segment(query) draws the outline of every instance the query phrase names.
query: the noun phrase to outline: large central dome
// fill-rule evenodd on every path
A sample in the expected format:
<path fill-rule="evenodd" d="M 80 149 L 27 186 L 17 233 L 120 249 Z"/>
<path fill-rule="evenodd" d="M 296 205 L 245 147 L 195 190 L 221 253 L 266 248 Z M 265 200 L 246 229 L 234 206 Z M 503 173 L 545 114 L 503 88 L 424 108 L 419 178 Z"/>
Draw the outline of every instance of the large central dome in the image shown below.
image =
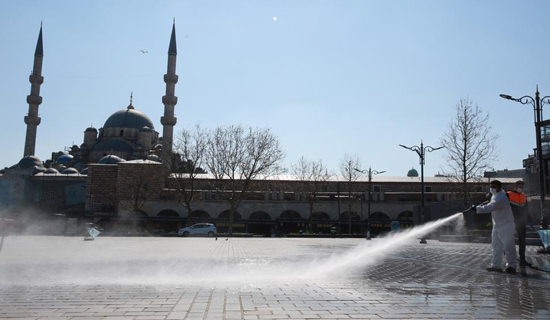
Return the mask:
<path fill-rule="evenodd" d="M 117 127 L 122 128 L 131 128 L 140 129 L 144 127 L 148 127 L 154 130 L 154 125 L 150 118 L 143 113 L 132 108 L 127 109 L 118 111 L 111 115 L 106 121 L 103 128 Z"/>

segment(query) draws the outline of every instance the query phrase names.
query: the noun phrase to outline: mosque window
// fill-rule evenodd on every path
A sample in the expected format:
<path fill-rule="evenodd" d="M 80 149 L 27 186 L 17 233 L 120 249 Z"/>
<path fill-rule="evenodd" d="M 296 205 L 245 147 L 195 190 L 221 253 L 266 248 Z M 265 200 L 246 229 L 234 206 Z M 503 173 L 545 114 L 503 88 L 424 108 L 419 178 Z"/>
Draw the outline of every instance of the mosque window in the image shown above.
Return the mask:
<path fill-rule="evenodd" d="M 122 138 L 124 131 L 124 130 L 120 130 L 120 135 Z"/>

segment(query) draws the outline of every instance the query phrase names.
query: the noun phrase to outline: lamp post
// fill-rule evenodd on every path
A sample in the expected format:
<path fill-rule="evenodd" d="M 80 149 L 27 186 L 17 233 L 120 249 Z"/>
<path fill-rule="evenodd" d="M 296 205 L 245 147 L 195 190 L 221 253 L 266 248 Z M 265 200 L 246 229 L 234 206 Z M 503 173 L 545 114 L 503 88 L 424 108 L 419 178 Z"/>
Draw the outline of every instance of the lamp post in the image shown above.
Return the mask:
<path fill-rule="evenodd" d="M 406 149 L 416 152 L 419 156 L 421 169 L 421 223 L 424 223 L 424 209 L 425 205 L 424 196 L 424 171 L 425 157 L 425 153 L 435 151 L 444 148 L 443 146 L 435 148 L 430 146 L 424 146 L 422 140 L 420 147 L 416 146 L 408 147 L 403 145 L 399 145 Z M 420 241 L 421 244 L 426 244 L 427 242 L 423 236 Z"/>
<path fill-rule="evenodd" d="M 370 166 L 368 170 L 362 170 L 355 168 L 353 169 L 364 174 L 366 173 L 368 176 L 368 204 L 367 221 L 367 225 L 366 240 L 371 240 L 370 233 L 370 223 L 371 205 L 372 183 L 372 179 L 373 175 L 376 175 L 381 174 L 386 172 L 384 171 L 380 171 L 372 170 Z"/>
<path fill-rule="evenodd" d="M 542 229 L 548 229 L 548 223 L 545 214 L 545 182 L 544 167 L 542 155 L 541 131 L 542 111 L 542 107 L 546 104 L 550 104 L 550 96 L 545 96 L 541 98 L 540 97 L 537 84 L 535 95 L 535 98 L 527 95 L 519 98 L 513 98 L 512 96 L 504 94 L 500 94 L 500 97 L 509 100 L 515 101 L 525 105 L 529 104 L 533 106 L 536 133 L 537 155 L 539 166 L 540 199 L 541 221 L 541 225 Z"/>

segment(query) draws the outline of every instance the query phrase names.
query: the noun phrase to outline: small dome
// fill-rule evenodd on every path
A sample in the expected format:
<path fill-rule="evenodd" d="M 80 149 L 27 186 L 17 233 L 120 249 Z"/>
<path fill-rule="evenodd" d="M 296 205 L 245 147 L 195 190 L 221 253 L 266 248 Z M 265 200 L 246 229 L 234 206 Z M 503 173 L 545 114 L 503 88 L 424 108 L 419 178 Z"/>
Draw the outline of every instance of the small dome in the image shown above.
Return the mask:
<path fill-rule="evenodd" d="M 128 108 L 130 109 L 120 110 L 111 115 L 104 124 L 103 128 L 115 127 L 140 129 L 146 126 L 154 130 L 154 125 L 150 118 L 143 113 L 134 109 Z"/>
<path fill-rule="evenodd" d="M 40 159 L 34 156 L 24 156 L 19 162 L 16 166 L 20 169 L 30 169 L 36 167 L 43 167 L 43 165 Z"/>
<path fill-rule="evenodd" d="M 61 172 L 63 174 L 76 174 L 80 173 L 76 169 L 71 167 L 66 169 Z"/>
<path fill-rule="evenodd" d="M 417 169 L 416 171 L 413 167 L 412 169 L 408 171 L 407 176 L 410 177 L 418 177 L 419 173 L 418 175 Z"/>
<path fill-rule="evenodd" d="M 139 129 L 139 132 L 151 132 L 153 131 L 150 127 L 146 126 L 142 127 L 144 128 Z"/>
<path fill-rule="evenodd" d="M 87 175 L 88 171 L 88 168 L 84 168 L 80 173 L 82 175 Z"/>
<path fill-rule="evenodd" d="M 158 162 L 161 162 L 161 160 L 159 156 L 152 154 L 148 156 L 147 155 L 147 160 Z"/>
<path fill-rule="evenodd" d="M 115 139 L 111 139 L 107 140 L 104 140 L 94 145 L 92 151 L 107 151 L 105 152 L 113 151 L 129 153 L 133 153 L 133 148 L 128 144 L 125 142 L 121 140 Z"/>
<path fill-rule="evenodd" d="M 45 174 L 59 174 L 59 171 L 53 168 L 48 168 L 45 172 Z"/>
<path fill-rule="evenodd" d="M 39 173 L 47 171 L 46 170 L 46 168 L 42 166 L 43 167 L 35 166 L 33 169 L 32 175 L 35 175 Z"/>
<path fill-rule="evenodd" d="M 93 132 L 97 133 L 99 131 L 95 128 L 93 127 L 89 127 L 84 131 L 87 132 Z"/>
<path fill-rule="evenodd" d="M 120 162 L 125 162 L 125 160 L 117 156 L 113 155 L 108 155 L 101 158 L 98 163 L 103 164 L 117 164 Z"/>
<path fill-rule="evenodd" d="M 73 156 L 68 154 L 64 154 L 60 156 L 56 159 L 56 161 L 57 163 L 62 164 L 67 164 L 72 162 L 73 160 Z"/>

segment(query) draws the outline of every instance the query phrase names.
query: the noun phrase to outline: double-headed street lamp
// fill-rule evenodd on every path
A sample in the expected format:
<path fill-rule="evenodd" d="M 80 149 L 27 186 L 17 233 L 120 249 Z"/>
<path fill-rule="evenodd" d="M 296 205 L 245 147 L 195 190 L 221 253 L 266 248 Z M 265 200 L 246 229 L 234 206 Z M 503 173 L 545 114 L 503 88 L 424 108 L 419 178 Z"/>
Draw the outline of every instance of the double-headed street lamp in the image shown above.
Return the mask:
<path fill-rule="evenodd" d="M 424 171 L 425 157 L 425 153 L 435 151 L 444 148 L 443 146 L 435 148 L 430 146 L 424 146 L 422 140 L 420 147 L 416 146 L 408 147 L 403 145 L 399 145 L 406 149 L 413 151 L 417 153 L 420 159 L 421 173 L 421 223 L 424 223 L 424 208 L 425 204 L 424 197 Z M 426 238 L 422 237 L 419 243 L 425 244 L 427 243 Z"/>
<path fill-rule="evenodd" d="M 504 94 L 500 94 L 500 97 L 509 100 L 515 101 L 525 105 L 529 104 L 533 106 L 536 133 L 537 155 L 539 167 L 540 199 L 541 221 L 541 225 L 542 229 L 548 229 L 548 223 L 545 216 L 545 174 L 544 176 L 545 167 L 543 161 L 541 129 L 542 113 L 542 107 L 546 104 L 550 104 L 550 96 L 540 97 L 537 84 L 535 98 L 527 95 L 519 98 L 513 98 L 512 96 Z"/>
<path fill-rule="evenodd" d="M 366 240 L 371 240 L 370 233 L 370 223 L 371 205 L 372 183 L 372 179 L 373 175 L 376 175 L 381 174 L 386 172 L 384 171 L 380 171 L 372 170 L 370 166 L 368 170 L 361 170 L 357 168 L 354 168 L 354 170 L 368 175 L 368 206 L 367 221 L 367 225 Z"/>

